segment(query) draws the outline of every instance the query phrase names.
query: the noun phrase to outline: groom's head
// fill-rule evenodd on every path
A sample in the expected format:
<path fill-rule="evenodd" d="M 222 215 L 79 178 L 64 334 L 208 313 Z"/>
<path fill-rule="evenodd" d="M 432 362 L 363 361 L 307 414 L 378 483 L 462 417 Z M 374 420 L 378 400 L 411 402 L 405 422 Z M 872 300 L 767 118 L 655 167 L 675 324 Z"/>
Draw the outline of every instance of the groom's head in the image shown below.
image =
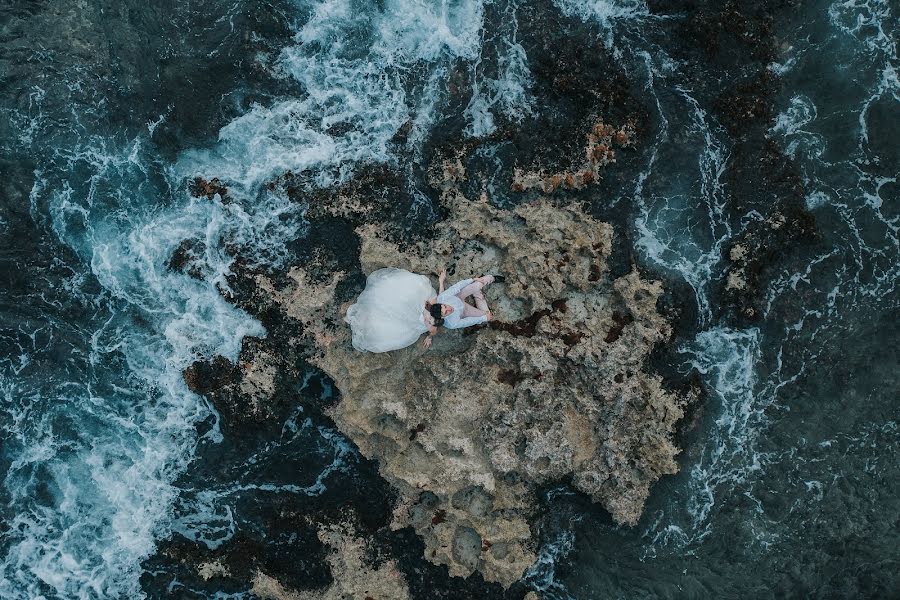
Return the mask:
<path fill-rule="evenodd" d="M 429 306 L 429 312 L 432 317 L 436 322 L 436 324 L 441 324 L 437 321 L 442 321 L 445 316 L 449 314 L 453 310 L 451 306 L 445 304 L 435 303 Z"/>

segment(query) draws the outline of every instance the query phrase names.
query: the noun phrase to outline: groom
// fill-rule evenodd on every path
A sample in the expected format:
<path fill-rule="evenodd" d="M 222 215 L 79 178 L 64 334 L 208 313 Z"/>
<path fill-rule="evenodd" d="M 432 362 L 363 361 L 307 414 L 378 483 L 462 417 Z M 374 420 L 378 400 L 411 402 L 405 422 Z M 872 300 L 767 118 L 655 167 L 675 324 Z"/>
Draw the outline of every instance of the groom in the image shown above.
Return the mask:
<path fill-rule="evenodd" d="M 446 277 L 446 270 L 442 270 L 439 276 L 439 288 L 437 297 L 431 299 L 426 302 L 426 309 L 433 322 L 429 329 L 429 334 L 423 342 L 426 349 L 432 345 L 432 339 L 437 332 L 437 327 L 442 324 L 448 329 L 457 329 L 477 325 L 492 320 L 493 316 L 486 302 L 482 291 L 484 287 L 494 282 L 496 277 L 489 275 L 485 275 L 472 279 L 465 279 L 444 290 L 444 285 Z M 472 297 L 475 307 L 465 301 L 468 297 Z"/>

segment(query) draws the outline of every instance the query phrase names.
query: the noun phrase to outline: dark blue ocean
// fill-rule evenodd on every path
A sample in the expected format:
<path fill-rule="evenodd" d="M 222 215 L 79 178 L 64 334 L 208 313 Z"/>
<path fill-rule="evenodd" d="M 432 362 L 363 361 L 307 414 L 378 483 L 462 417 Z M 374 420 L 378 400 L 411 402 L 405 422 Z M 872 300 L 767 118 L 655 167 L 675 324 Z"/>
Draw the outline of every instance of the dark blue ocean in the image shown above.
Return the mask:
<path fill-rule="evenodd" d="M 524 580 L 544 598 L 900 597 L 900 367 L 899 360 L 900 174 L 900 6 L 891 0 L 807 0 L 759 5 L 778 52 L 764 68 L 774 91 L 765 136 L 787 157 L 802 185 L 802 210 L 814 218 L 814 233 L 777 251 L 762 277 L 760 314 L 741 320 L 721 309 L 730 245 L 766 216 L 760 206 L 735 204 L 733 194 L 746 183 L 726 175 L 740 157 L 740 136 L 722 120 L 711 89 L 741 75 L 741 58 L 722 66 L 692 54 L 678 32 L 690 24 L 696 5 L 624 0 L 272 0 L 119 0 L 3 0 L 0 7 L 0 597 L 6 599 L 186 597 L 250 598 L 250 593 L 148 585 L 147 565 L 163 542 L 176 538 L 213 548 L 233 538 L 247 521 L 247 498 L 310 498 L 373 475 L 350 442 L 328 425 L 293 412 L 279 441 L 251 457 L 231 484 L 196 467 L 198 455 L 232 447 L 213 406 L 187 388 L 181 372 L 195 361 L 220 356 L 236 361 L 243 337 L 268 335 L 262 323 L 225 300 L 236 250 L 249 267 L 278 270 L 291 262 L 291 249 L 313 233 L 303 203 L 281 196 L 264 184 L 290 170 L 322 189 L 348 181 L 362 168 L 378 164 L 405 177 L 422 215 L 436 214 L 414 174 L 451 106 L 447 82 L 463 78 L 471 92 L 459 115 L 463 139 L 476 140 L 541 113 L 543 100 L 533 84 L 542 49 L 519 31 L 534 11 L 557 15 L 560 35 L 590 36 L 640 100 L 647 128 L 637 149 L 594 200 L 619 216 L 640 267 L 684 289 L 689 323 L 680 327 L 668 366 L 698 376 L 706 397 L 683 441 L 680 474 L 657 482 L 639 525 L 625 529 L 564 486 L 547 490 L 540 559 Z M 198 277 L 168 268 L 171 256 L 185 238 L 204 241 Z M 217 177 L 229 186 L 229 202 L 192 197 L 188 184 L 195 176 Z M 508 160 L 502 142 L 484 144 L 485 162 Z M 313 373 L 301 389 L 327 398 L 331 389 Z M 495 202 L 508 203 L 505 187 L 490 185 Z M 401 128 L 406 136 L 402 155 L 394 151 Z M 776 177 L 760 164 L 753 177 Z"/>

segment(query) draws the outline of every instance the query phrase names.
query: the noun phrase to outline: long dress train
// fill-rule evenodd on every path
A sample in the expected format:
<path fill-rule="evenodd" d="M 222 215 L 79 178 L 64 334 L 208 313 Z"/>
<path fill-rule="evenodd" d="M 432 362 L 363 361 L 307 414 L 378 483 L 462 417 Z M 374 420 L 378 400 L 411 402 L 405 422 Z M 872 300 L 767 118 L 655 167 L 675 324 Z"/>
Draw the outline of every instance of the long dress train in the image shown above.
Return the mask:
<path fill-rule="evenodd" d="M 396 268 L 383 268 L 373 272 L 368 276 L 365 289 L 354 304 L 348 309 L 345 321 L 351 326 L 353 347 L 362 351 L 385 352 L 412 345 L 428 329 L 423 316 L 424 304 L 427 299 L 434 297 L 436 293 L 427 277 Z"/>

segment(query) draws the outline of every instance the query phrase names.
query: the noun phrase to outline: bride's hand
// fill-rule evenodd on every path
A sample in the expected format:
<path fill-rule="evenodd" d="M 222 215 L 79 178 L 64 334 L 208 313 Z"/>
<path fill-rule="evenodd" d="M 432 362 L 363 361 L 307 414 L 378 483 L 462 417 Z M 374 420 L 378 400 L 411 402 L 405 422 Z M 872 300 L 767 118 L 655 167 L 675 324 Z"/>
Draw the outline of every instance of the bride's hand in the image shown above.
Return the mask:
<path fill-rule="evenodd" d="M 431 336 L 427 336 L 423 342 L 423 345 L 425 349 L 429 349 L 430 348 L 432 344 L 432 340 Z"/>
<path fill-rule="evenodd" d="M 442 269 L 442 270 L 439 275 L 439 280 L 441 280 L 441 281 L 446 279 L 447 273 L 446 269 Z"/>

